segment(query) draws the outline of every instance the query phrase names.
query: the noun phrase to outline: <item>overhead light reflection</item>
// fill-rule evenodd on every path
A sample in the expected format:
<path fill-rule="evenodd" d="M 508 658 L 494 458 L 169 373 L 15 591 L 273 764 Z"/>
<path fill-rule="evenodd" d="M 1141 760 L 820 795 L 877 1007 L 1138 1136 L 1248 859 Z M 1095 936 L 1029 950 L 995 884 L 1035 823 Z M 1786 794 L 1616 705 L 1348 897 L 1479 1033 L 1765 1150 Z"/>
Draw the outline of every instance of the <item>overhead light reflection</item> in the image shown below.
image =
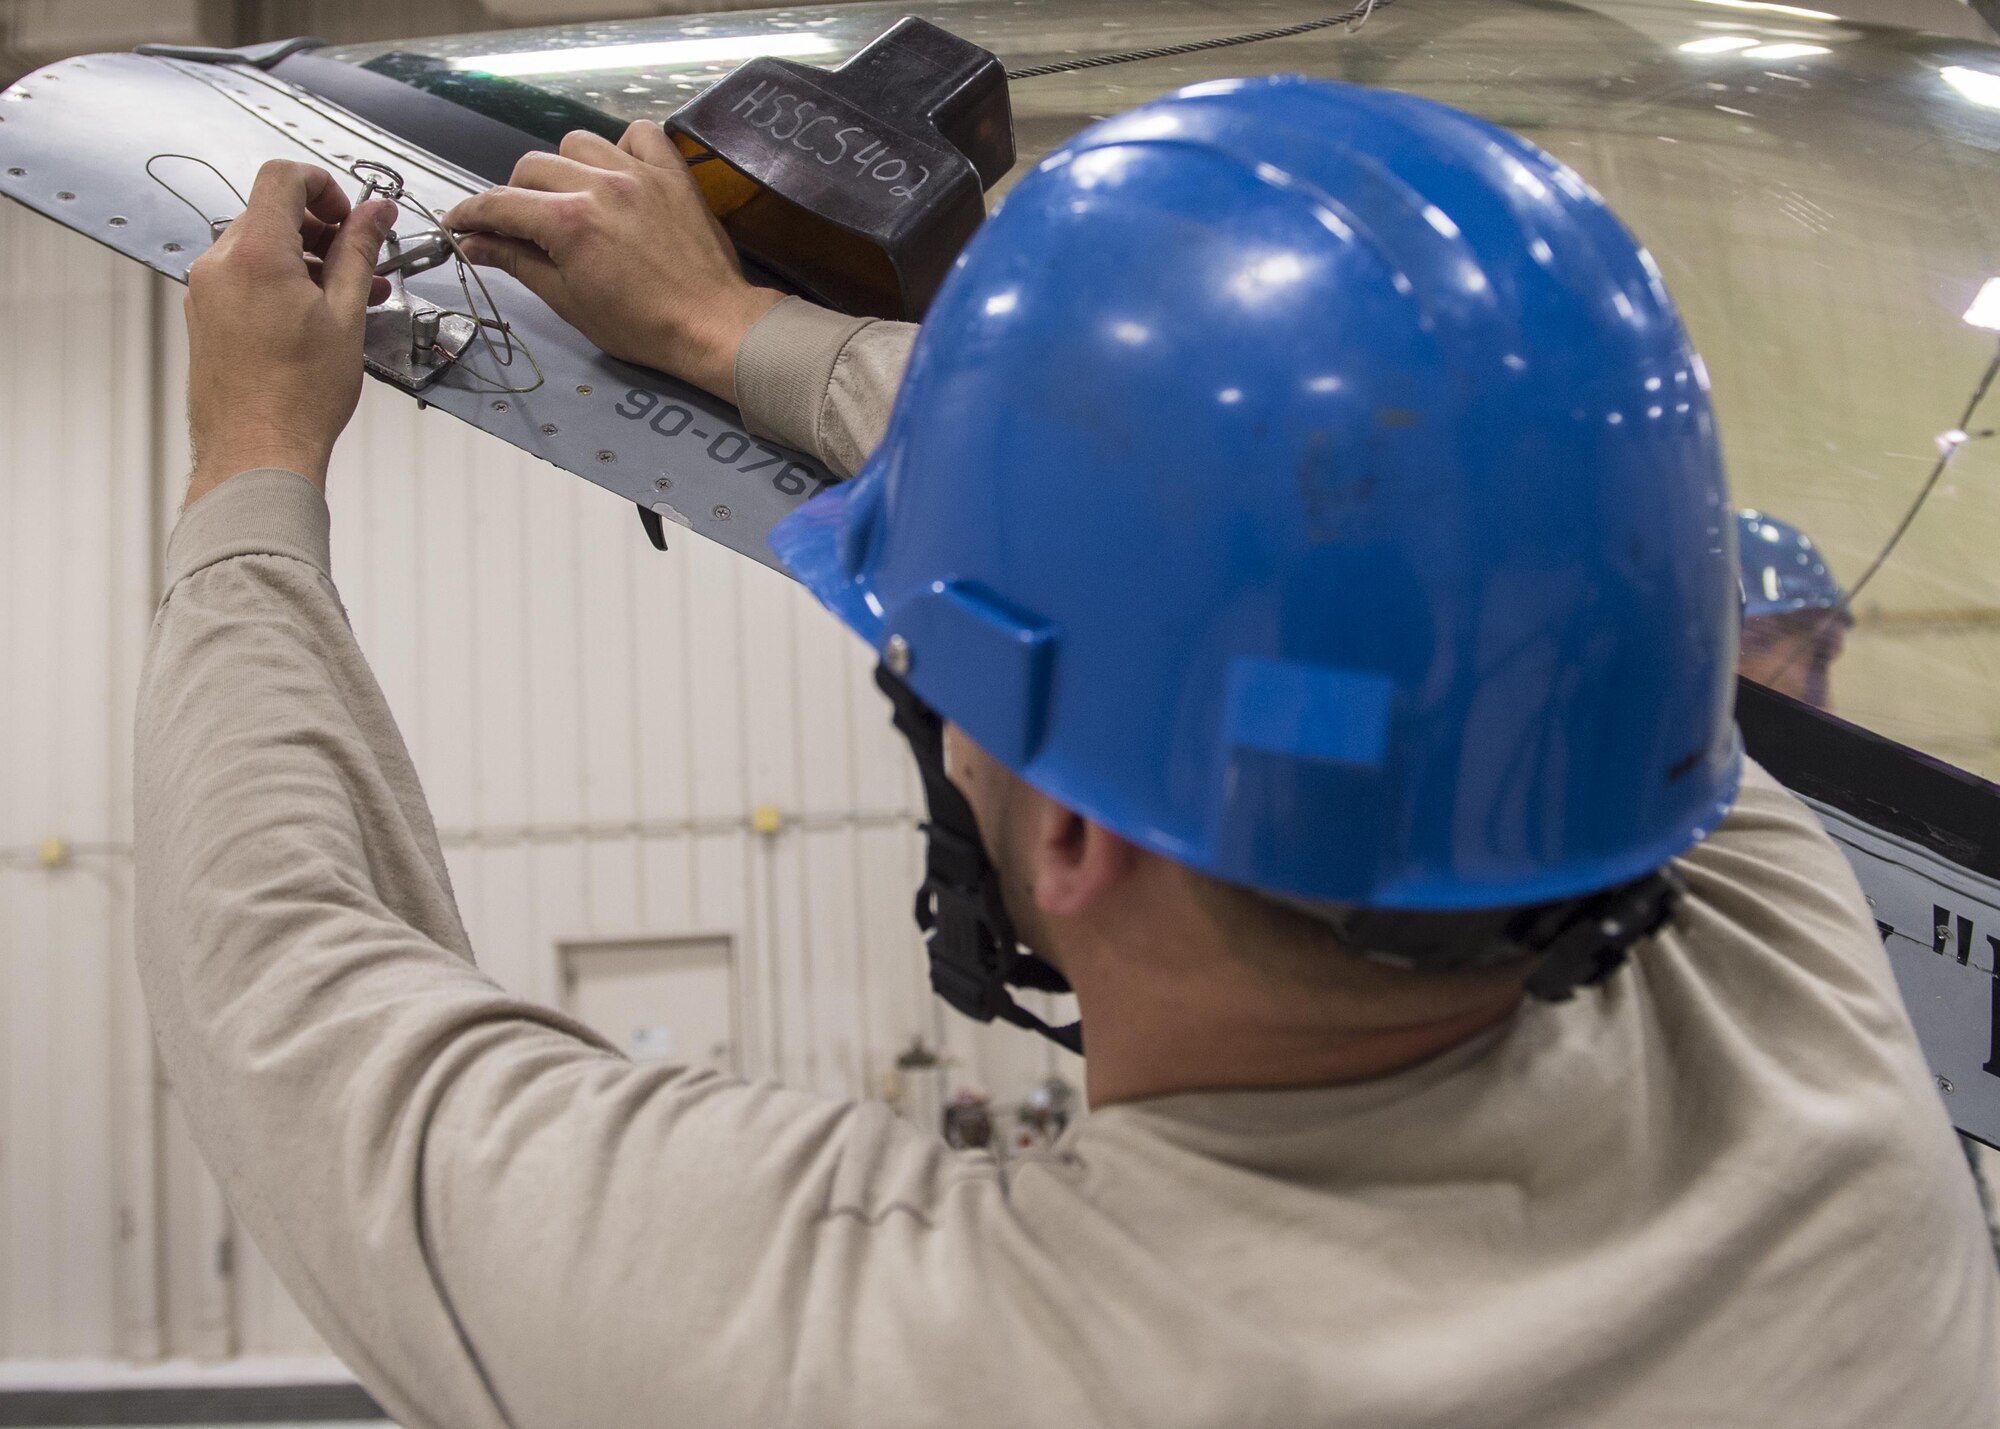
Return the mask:
<path fill-rule="evenodd" d="M 1787 43 L 1778 43 L 1759 46 L 1743 52 L 1743 58 L 1765 60 L 1781 60 L 1828 54 L 1832 52 L 1829 47 L 1811 44 Z"/>
<path fill-rule="evenodd" d="M 1986 330 L 2000 332 L 2000 276 L 1987 281 L 1982 287 L 1971 305 L 1963 315 L 1963 321 L 1972 326 Z"/>
<path fill-rule="evenodd" d="M 1678 47 L 1681 52 L 1699 54 L 1717 54 L 1753 48 L 1760 43 L 1755 37 L 1740 35 L 1717 35 L 1686 42 Z"/>
<path fill-rule="evenodd" d="M 1229 278 L 1227 285 L 1240 302 L 1254 302 L 1264 299 L 1296 284 L 1307 275 L 1307 264 L 1295 253 L 1281 251 L 1262 255 L 1247 262 Z"/>
<path fill-rule="evenodd" d="M 1699 0 L 1700 3 L 1736 10 L 1783 15 L 1794 18 L 1830 22 L 1838 21 L 1839 16 L 1828 12 L 1777 3 L 1771 3 L 1767 0 Z"/>
<path fill-rule="evenodd" d="M 452 69 L 501 77 L 591 72 L 746 59 L 764 56 L 796 57 L 834 53 L 836 45 L 824 36 L 800 33 L 768 34 L 689 39 L 569 49 L 513 52 L 459 57 L 448 61 Z"/>
<path fill-rule="evenodd" d="M 1986 107 L 2000 108 L 2000 75 L 1964 66 L 1947 66 L 1940 70 L 1941 77 L 1964 98 Z"/>

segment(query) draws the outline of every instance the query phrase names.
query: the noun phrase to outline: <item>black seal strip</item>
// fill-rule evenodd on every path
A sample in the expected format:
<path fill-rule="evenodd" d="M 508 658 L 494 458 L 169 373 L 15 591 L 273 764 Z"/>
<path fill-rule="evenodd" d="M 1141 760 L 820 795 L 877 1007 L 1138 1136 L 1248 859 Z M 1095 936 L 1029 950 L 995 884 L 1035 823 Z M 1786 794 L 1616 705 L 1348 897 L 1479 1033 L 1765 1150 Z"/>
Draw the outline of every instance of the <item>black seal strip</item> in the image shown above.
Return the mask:
<path fill-rule="evenodd" d="M 2000 878 L 2000 786 L 1862 727 L 1744 679 L 1739 679 L 1737 717 L 1748 754 L 1790 790 L 1841 811 L 1880 831 L 1909 840 L 1963 868 L 1993 878 Z"/>
<path fill-rule="evenodd" d="M 270 70 L 274 76 L 341 107 L 495 185 L 507 183 L 517 162 L 529 151 L 555 152 L 556 144 L 391 77 L 308 53 L 295 53 Z"/>
<path fill-rule="evenodd" d="M 0 1391 L 0 1426 L 82 1426 L 352 1422 L 386 1420 L 386 1413 L 360 1385 L 351 1383 L 134 1386 Z"/>

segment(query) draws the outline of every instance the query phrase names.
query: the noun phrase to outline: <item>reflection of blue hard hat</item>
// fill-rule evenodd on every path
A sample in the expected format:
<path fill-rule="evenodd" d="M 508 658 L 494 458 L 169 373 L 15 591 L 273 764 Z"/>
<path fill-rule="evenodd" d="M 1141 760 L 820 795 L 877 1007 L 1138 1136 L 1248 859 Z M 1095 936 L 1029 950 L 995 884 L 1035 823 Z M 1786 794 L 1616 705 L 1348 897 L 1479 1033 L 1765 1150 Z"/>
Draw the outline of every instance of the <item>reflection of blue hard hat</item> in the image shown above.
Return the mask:
<path fill-rule="evenodd" d="M 1804 609 L 1839 609 L 1845 595 L 1812 538 L 1790 523 L 1748 508 L 1738 513 L 1738 548 L 1746 618 L 1783 614 Z"/>
<path fill-rule="evenodd" d="M 1490 124 L 1410 96 L 1290 78 L 1200 84 L 1092 128 L 1042 161 L 973 240 L 925 321 L 887 437 L 859 478 L 807 505 L 772 536 L 780 558 L 930 704 L 1049 796 L 1146 848 L 1233 883 L 1304 898 L 1394 909 L 1447 910 L 1538 903 L 1620 884 L 1659 867 L 1714 827 L 1735 794 L 1740 762 L 1732 709 L 1737 583 L 1730 514 L 1704 374 L 1652 262 L 1574 172 Z"/>

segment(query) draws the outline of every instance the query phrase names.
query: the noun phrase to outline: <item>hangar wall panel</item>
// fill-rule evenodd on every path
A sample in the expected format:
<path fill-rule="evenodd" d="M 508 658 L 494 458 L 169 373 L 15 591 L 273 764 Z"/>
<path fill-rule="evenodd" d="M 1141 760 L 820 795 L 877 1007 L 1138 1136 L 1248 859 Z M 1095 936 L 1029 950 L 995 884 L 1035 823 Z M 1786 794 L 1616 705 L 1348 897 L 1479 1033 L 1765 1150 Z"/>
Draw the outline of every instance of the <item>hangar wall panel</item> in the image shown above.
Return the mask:
<path fill-rule="evenodd" d="M 915 774 L 871 682 L 867 652 L 786 579 L 681 533 L 668 555 L 653 551 L 624 502 L 372 383 L 332 478 L 336 575 L 355 627 L 410 744 L 435 811 L 455 886 L 484 968 L 509 988 L 554 1004 L 564 944 L 725 937 L 737 967 L 741 1071 L 842 1095 L 880 1095 L 897 1054 L 918 1035 L 947 1053 L 949 1083 L 988 1089 L 1004 1109 L 1058 1064 L 1080 1085 L 1080 1066 L 1021 1033 L 969 1027 L 931 999 L 908 906 L 920 865 Z M 320 1343 L 231 1218 L 156 1073 L 130 967 L 130 716 L 160 551 L 186 473 L 180 293 L 34 216 L 0 210 L 0 725 L 0 1360 L 311 1354 Z M 66 840 L 66 862 L 42 866 L 43 840 Z M 756 831 L 760 805 L 777 810 L 777 832 Z"/>
<path fill-rule="evenodd" d="M 147 473 L 153 420 L 149 335 L 150 281 L 106 251 L 8 206 L 0 221 L 0 609 L 0 1343 L 7 1355 L 43 1357 L 106 1352 L 117 1340 L 121 1248 L 143 1235 L 138 1216 L 121 1216 L 120 1190 L 130 1179 L 114 1129 L 115 1088 L 131 1074 L 136 1019 L 130 982 L 129 729 L 133 682 L 149 599 Z"/>

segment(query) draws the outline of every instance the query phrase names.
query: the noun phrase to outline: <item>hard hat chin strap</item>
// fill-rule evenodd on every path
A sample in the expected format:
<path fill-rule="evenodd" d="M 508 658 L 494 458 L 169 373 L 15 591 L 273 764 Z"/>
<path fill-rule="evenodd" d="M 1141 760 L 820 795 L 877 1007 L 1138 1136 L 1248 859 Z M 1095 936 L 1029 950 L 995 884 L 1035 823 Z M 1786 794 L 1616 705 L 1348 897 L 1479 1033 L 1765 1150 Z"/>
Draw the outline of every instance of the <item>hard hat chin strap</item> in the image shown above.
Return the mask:
<path fill-rule="evenodd" d="M 926 935 L 932 987 L 949 1005 L 979 1022 L 1000 1020 L 1035 1031 L 1072 1051 L 1082 1053 L 1082 1023 L 1054 1027 L 1015 1002 L 1010 987 L 1067 993 L 1070 987 L 1058 969 L 1020 946 L 1004 902 L 997 870 L 985 851 L 973 811 L 945 770 L 943 718 L 886 667 L 877 666 L 876 682 L 892 702 L 894 723 L 910 743 L 922 780 L 927 804 L 925 877 L 916 897 L 915 920 Z M 1526 990 L 1541 1001 L 1566 1001 L 1578 988 L 1600 984 L 1623 965 L 1631 948 L 1667 925 L 1683 895 L 1682 882 L 1672 868 L 1662 868 L 1627 884 L 1549 906 L 1425 914 L 1278 898 L 1331 924 L 1345 943 L 1363 956 L 1404 967 L 1444 970 L 1535 959 Z"/>
<path fill-rule="evenodd" d="M 998 1019 L 1037 1032 L 1073 1052 L 1083 1052 L 1081 1022 L 1056 1028 L 1018 1004 L 1009 990 L 1010 986 L 1062 993 L 1071 990 L 1060 971 L 1040 957 L 1022 951 L 1003 900 L 997 869 L 985 852 L 972 808 L 945 771 L 943 718 L 886 667 L 877 666 L 876 682 L 892 702 L 894 723 L 909 742 L 922 779 L 929 816 L 922 828 L 926 838 L 925 877 L 916 897 L 915 920 L 926 936 L 933 990 L 955 1009 L 981 1023 Z"/>
<path fill-rule="evenodd" d="M 1422 912 L 1329 904 L 1283 898 L 1277 900 L 1327 923 L 1347 949 L 1370 960 L 1413 970 L 1450 971 L 1534 961 L 1525 990 L 1540 1001 L 1565 1002 L 1580 988 L 1602 984 L 1626 962 L 1632 948 L 1668 925 L 1684 896 L 1684 883 L 1670 865 L 1622 885 L 1552 904 L 1458 912 Z"/>

